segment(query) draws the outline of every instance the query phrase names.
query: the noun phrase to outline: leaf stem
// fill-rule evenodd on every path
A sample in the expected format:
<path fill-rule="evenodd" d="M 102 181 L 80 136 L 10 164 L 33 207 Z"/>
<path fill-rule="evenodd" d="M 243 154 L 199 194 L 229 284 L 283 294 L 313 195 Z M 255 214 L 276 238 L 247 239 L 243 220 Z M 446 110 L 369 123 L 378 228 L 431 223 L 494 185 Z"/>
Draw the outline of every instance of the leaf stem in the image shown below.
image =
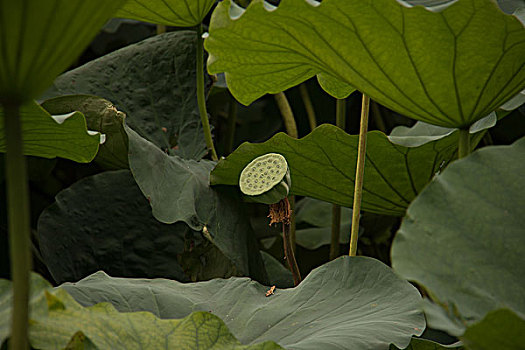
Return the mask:
<path fill-rule="evenodd" d="M 298 133 L 296 124 L 294 116 L 290 105 L 286 96 L 283 91 L 273 95 L 275 99 L 279 109 L 282 116 L 286 131 L 289 136 L 294 138 L 298 138 Z"/>
<path fill-rule="evenodd" d="M 366 152 L 366 141 L 368 125 L 368 117 L 369 113 L 370 99 L 367 95 L 363 94 L 362 99 L 362 103 L 360 127 L 358 151 L 358 156 L 356 170 L 353 207 L 350 243 L 349 256 L 355 256 L 357 252 L 357 245 L 359 226 L 359 222 L 361 206 L 365 164 Z"/>
<path fill-rule="evenodd" d="M 291 195 L 287 197 L 290 203 L 291 212 L 290 217 L 290 242 L 293 252 L 297 251 L 296 250 L 296 230 L 295 209 L 295 196 Z"/>
<path fill-rule="evenodd" d="M 288 100 L 284 92 L 280 92 L 274 95 L 275 99 L 281 114 L 286 131 L 289 136 L 294 138 L 298 138 L 298 132 L 296 123 L 294 115 Z M 295 221 L 295 214 L 293 210 L 295 205 L 295 196 L 288 196 L 290 204 L 291 202 L 292 210 L 289 229 L 290 231 L 290 245 L 293 251 L 295 251 L 296 244 Z"/>
<path fill-rule="evenodd" d="M 312 131 L 316 128 L 317 124 L 315 112 L 306 84 L 307 83 L 303 83 L 299 85 L 299 89 L 308 118 L 309 124 L 311 131 Z"/>
<path fill-rule="evenodd" d="M 329 259 L 332 260 L 338 257 L 340 250 L 339 248 L 340 236 L 341 206 L 333 203 L 332 208 L 331 238 L 330 248 Z M 346 99 L 336 99 L 336 126 L 344 130 L 346 125 Z"/>
<path fill-rule="evenodd" d="M 14 105 L 4 104 L 6 140 L 7 149 L 6 160 L 6 173 L 8 220 L 11 270 L 13 285 L 13 305 L 11 338 L 9 343 L 10 349 L 28 349 L 28 321 L 29 279 L 31 264 L 30 226 L 29 205 L 29 197 L 27 177 L 26 160 L 23 154 L 23 142 L 19 109 L 20 105 Z"/>
<path fill-rule="evenodd" d="M 202 24 L 197 25 L 197 47 L 196 51 L 197 77 L 197 96 L 199 111 L 203 128 L 204 135 L 207 147 L 211 154 L 211 159 L 217 161 L 218 157 L 213 142 L 206 106 L 206 99 L 204 85 L 204 46 L 203 48 L 204 39 L 202 38 L 203 30 Z"/>
<path fill-rule="evenodd" d="M 336 126 L 343 130 L 345 130 L 346 126 L 346 99 L 337 99 L 336 102 Z"/>
<path fill-rule="evenodd" d="M 301 277 L 299 269 L 295 258 L 294 251 L 292 247 L 292 241 L 291 237 L 290 232 L 291 223 L 285 220 L 282 224 L 283 226 L 283 243 L 285 255 L 285 259 L 286 259 L 291 270 L 294 281 L 294 286 L 298 286 L 301 281 Z M 287 206 L 291 206 L 290 205 L 287 198 L 283 199 L 285 200 Z"/>
<path fill-rule="evenodd" d="M 228 154 L 232 152 L 234 144 L 236 126 L 237 116 L 237 102 L 230 93 L 230 99 L 228 107 L 227 126 L 227 133 L 225 142 L 226 152 Z"/>
<path fill-rule="evenodd" d="M 469 155 L 471 151 L 470 148 L 470 133 L 468 128 L 466 129 L 461 129 L 459 130 L 458 151 L 458 159 L 460 159 Z"/>

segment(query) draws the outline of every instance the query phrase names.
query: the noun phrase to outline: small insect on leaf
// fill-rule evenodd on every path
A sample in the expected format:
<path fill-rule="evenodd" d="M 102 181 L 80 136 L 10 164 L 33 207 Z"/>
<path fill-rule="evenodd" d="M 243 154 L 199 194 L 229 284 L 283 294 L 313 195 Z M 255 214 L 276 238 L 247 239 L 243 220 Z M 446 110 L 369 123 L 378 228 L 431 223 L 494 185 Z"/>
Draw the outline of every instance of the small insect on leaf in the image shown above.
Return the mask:
<path fill-rule="evenodd" d="M 274 293 L 276 286 L 272 286 L 265 294 L 266 297 L 268 297 L 274 294 Z"/>

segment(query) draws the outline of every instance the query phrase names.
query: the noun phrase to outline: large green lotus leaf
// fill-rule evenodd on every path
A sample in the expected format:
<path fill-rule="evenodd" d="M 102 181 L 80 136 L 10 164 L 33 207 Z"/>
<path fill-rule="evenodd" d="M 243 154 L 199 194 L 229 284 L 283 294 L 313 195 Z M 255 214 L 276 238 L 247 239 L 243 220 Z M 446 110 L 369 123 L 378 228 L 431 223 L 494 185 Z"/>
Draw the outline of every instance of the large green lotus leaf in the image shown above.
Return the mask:
<path fill-rule="evenodd" d="M 406 7 L 394 0 L 326 0 L 321 3 L 301 0 L 285 0 L 276 8 L 261 0 L 253 1 L 245 11 L 228 0 L 219 4 L 213 14 L 205 46 L 210 54 L 208 66 L 211 73 L 226 72 L 227 85 L 238 100 L 247 104 L 266 93 L 275 93 L 293 86 L 319 73 L 324 73 L 355 87 L 380 103 L 397 112 L 415 119 L 446 127 L 466 127 L 493 111 L 525 87 L 525 29 L 517 18 L 502 13 L 492 0 L 461 0 L 440 12 L 433 12 L 421 7 Z"/>
<path fill-rule="evenodd" d="M 106 172 L 83 179 L 58 194 L 55 203 L 45 209 L 39 217 L 38 230 L 40 249 L 45 262 L 54 279 L 59 283 L 79 280 L 98 270 L 103 270 L 113 276 L 126 277 L 143 277 L 148 278 L 161 277 L 185 281 L 190 280 L 177 260 L 185 253 L 186 239 L 190 239 L 193 233 L 200 237 L 200 232 L 194 232 L 184 223 L 168 225 L 159 222 L 152 216 L 150 208 L 128 169 L 122 171 Z M 226 277 L 221 275 L 213 277 Z"/>
<path fill-rule="evenodd" d="M 200 24 L 208 13 L 216 0 L 128 0 L 121 9 L 117 12 L 116 16 L 119 17 L 134 19 L 146 22 L 182 27 L 191 27 Z"/>
<path fill-rule="evenodd" d="M 433 300 L 444 306 L 444 314 L 440 316 L 434 310 L 424 307 L 429 314 L 428 322 L 431 327 L 457 332 L 452 322 L 444 327 L 443 319 L 448 315 L 454 322 L 458 318 L 465 327 L 479 321 L 490 311 L 504 306 L 523 318 L 525 314 L 525 300 L 522 295 L 525 288 L 525 258 L 521 251 L 525 241 L 523 230 L 525 226 L 525 217 L 522 210 L 525 206 L 525 190 L 521 183 L 525 165 L 525 137 L 510 146 L 485 147 L 466 158 L 453 163 L 432 181 L 410 206 L 392 245 L 392 260 L 394 269 L 402 276 L 421 285 L 428 290 Z M 460 328 L 456 335 L 462 335 Z"/>
<path fill-rule="evenodd" d="M 330 244 L 331 240 L 332 209 L 333 204 L 307 197 L 298 202 L 295 211 L 296 216 L 295 218 L 297 227 L 306 224 L 313 226 L 312 227 L 296 229 L 296 243 L 301 246 L 308 249 L 313 250 L 317 249 L 322 246 Z M 339 244 L 345 244 L 349 242 L 350 231 L 352 216 L 352 209 L 343 207 L 341 210 L 340 233 Z"/>
<path fill-rule="evenodd" d="M 101 138 L 99 133 L 89 133 L 86 126 L 86 121 L 82 113 L 67 113 L 67 115 L 62 115 L 53 117 L 35 102 L 30 102 L 23 105 L 20 110 L 22 134 L 24 145 L 24 154 L 29 155 L 50 158 L 60 157 L 83 163 L 90 162 L 94 158 L 98 151 Z M 0 152 L 6 152 L 6 145 L 4 125 L 4 115 L 3 110 L 0 106 Z"/>
<path fill-rule="evenodd" d="M 248 217 L 244 211 L 238 195 L 229 189 L 221 191 L 209 187 L 210 170 L 214 167 L 215 162 L 204 160 L 199 161 L 185 160 L 177 156 L 169 156 L 156 146 L 139 135 L 126 125 L 125 127 L 129 140 L 129 164 L 134 177 L 143 194 L 148 200 L 152 208 L 153 216 L 161 222 L 170 224 L 181 221 L 190 226 L 193 230 L 200 231 L 227 257 L 233 262 L 237 269 L 237 275 L 249 276 L 264 283 L 268 282 L 266 272 Z"/>
<path fill-rule="evenodd" d="M 99 164 L 108 170 L 128 169 L 128 139 L 123 127 L 125 114 L 117 110 L 111 102 L 99 97 L 87 95 L 68 95 L 47 100 L 42 103 L 42 107 L 52 114 L 64 114 L 79 111 L 84 114 L 89 129 L 98 131 L 105 135 L 105 142 L 100 147 L 95 160 Z"/>
<path fill-rule="evenodd" d="M 103 301 L 112 302 L 119 311 L 150 311 L 162 318 L 180 318 L 196 310 L 208 311 L 220 317 L 236 337 L 245 345 L 267 340 L 272 340 L 289 349 L 378 349 L 388 349 L 391 342 L 402 349 L 409 344 L 411 335 L 420 335 L 426 324 L 419 310 L 420 296 L 415 288 L 395 275 L 388 267 L 375 259 L 364 257 L 341 257 L 314 270 L 295 288 L 275 290 L 274 295 L 265 297 L 268 288 L 246 278 L 217 279 L 212 281 L 187 284 L 164 280 L 140 280 L 112 278 L 100 272 L 74 284 L 65 284 L 61 286 L 83 305 L 89 305 Z"/>
<path fill-rule="evenodd" d="M 66 69 L 91 41 L 103 25 L 125 1 L 123 0 L 108 1 L 104 0 L 36 0 L 22 1 L 0 0 L 0 52 L 2 52 L 0 60 L 0 101 L 12 103 L 16 101 L 21 102 L 35 98 L 51 84 L 54 78 Z"/>
<path fill-rule="evenodd" d="M 126 122 L 140 134 L 160 147 L 169 150 L 175 146 L 174 153 L 188 159 L 199 159 L 206 153 L 203 133 L 199 115 L 197 111 L 196 86 L 196 72 L 195 33 L 191 31 L 179 31 L 156 36 L 109 54 L 62 75 L 56 79 L 52 88 L 45 93 L 45 99 L 66 94 L 88 94 L 102 97 L 112 102 L 118 110 L 127 114 Z"/>
<path fill-rule="evenodd" d="M 506 309 L 501 309 L 489 312 L 483 320 L 478 323 L 473 325 L 467 329 L 461 339 L 468 349 L 483 350 L 490 350 L 494 349 L 503 350 L 508 350 L 523 349 L 525 342 L 525 320 L 510 310 Z"/>
<path fill-rule="evenodd" d="M 294 139 L 283 133 L 279 133 L 266 142 L 258 144 L 244 143 L 224 160 L 219 161 L 211 175 L 211 184 L 238 185 L 238 179 L 242 170 L 252 159 L 265 153 L 276 152 L 285 156 L 289 164 L 292 183 L 291 190 L 293 194 L 307 196 L 329 202 L 351 207 L 353 202 L 354 181 L 357 153 L 358 135 L 347 135 L 343 130 L 331 125 L 321 125 L 303 139 Z M 457 150 L 458 134 L 457 130 L 448 135 L 415 147 L 407 147 L 392 143 L 386 135 L 378 131 L 368 132 L 362 210 L 381 214 L 403 216 L 408 205 L 441 168 L 454 158 Z M 413 136 L 404 136 L 407 140 Z"/>
<path fill-rule="evenodd" d="M 108 302 L 85 308 L 80 305 L 63 289 L 53 289 L 41 276 L 32 275 L 29 336 L 32 348 L 53 350 L 66 348 L 83 349 L 87 348 L 94 349 L 212 349 L 216 350 L 225 349 L 239 350 L 246 349 L 266 350 L 283 349 L 273 342 L 267 342 L 244 346 L 232 335 L 222 320 L 208 312 L 195 312 L 181 319 L 162 320 L 148 312 L 120 313 Z M 10 333 L 11 305 L 12 301 L 11 282 L 0 279 L 0 315 L 5 316 L 0 319 L 0 346 Z"/>

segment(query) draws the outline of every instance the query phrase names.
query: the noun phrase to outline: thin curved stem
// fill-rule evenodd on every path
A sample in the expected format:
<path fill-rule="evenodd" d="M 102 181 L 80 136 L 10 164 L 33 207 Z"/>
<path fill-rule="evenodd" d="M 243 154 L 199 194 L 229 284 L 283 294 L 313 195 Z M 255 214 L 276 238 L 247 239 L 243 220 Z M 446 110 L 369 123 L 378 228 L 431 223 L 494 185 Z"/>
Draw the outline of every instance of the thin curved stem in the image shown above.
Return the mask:
<path fill-rule="evenodd" d="M 357 246 L 359 226 L 359 222 L 361 206 L 364 174 L 366 151 L 366 141 L 368 125 L 368 117 L 369 113 L 370 99 L 367 95 L 363 94 L 362 103 L 360 127 L 358 151 L 358 156 L 356 170 L 353 207 L 350 243 L 349 256 L 355 256 L 357 252 Z"/>
<path fill-rule="evenodd" d="M 340 252 L 339 245 L 340 240 L 340 236 L 341 206 L 333 203 L 332 208 L 331 238 L 329 258 L 332 260 L 337 258 Z M 346 99 L 336 99 L 336 126 L 344 130 L 346 125 Z"/>
<path fill-rule="evenodd" d="M 289 136 L 293 138 L 298 138 L 298 132 L 296 123 L 294 115 L 290 105 L 286 96 L 284 92 L 273 94 L 281 114 L 286 131 Z M 290 245 L 293 251 L 295 251 L 296 245 L 295 215 L 293 210 L 295 205 L 295 196 L 288 196 L 292 208 L 289 231 L 290 239 Z"/>
<path fill-rule="evenodd" d="M 337 99 L 336 102 L 336 126 L 343 130 L 345 130 L 346 126 L 346 99 Z"/>
<path fill-rule="evenodd" d="M 211 159 L 217 161 L 218 157 L 214 146 L 206 106 L 206 99 L 204 85 L 204 50 L 203 43 L 204 41 L 202 37 L 203 31 L 202 24 L 197 25 L 197 39 L 196 60 L 197 68 L 197 97 L 200 117 L 203 126 L 203 130 L 207 148 L 211 153 Z"/>
<path fill-rule="evenodd" d="M 311 131 L 312 131 L 316 128 L 317 124 L 315 112 L 306 84 L 307 83 L 303 83 L 299 85 L 299 89 L 308 118 L 309 124 Z"/>
<path fill-rule="evenodd" d="M 294 281 L 294 286 L 298 286 L 301 281 L 301 275 L 295 258 L 294 251 L 292 244 L 292 238 L 290 232 L 291 227 L 290 222 L 285 221 L 282 223 L 283 227 L 283 246 L 285 254 L 285 257 L 291 270 Z M 290 207 L 290 203 L 286 197 L 283 201 L 285 201 L 286 206 Z"/>
<path fill-rule="evenodd" d="M 295 196 L 293 195 L 288 196 L 289 201 L 291 210 L 290 219 L 290 225 L 289 223 L 290 229 L 289 227 L 290 233 L 290 242 L 293 252 L 297 251 L 296 250 L 296 230 L 295 209 Z"/>
<path fill-rule="evenodd" d="M 458 151 L 458 159 L 460 159 L 469 155 L 471 151 L 470 148 L 470 134 L 469 129 L 461 129 L 459 130 Z"/>
<path fill-rule="evenodd" d="M 294 116 L 293 112 L 284 92 L 280 92 L 274 95 L 277 104 L 282 116 L 286 131 L 289 136 L 294 138 L 298 138 L 298 134 L 297 127 Z"/>
<path fill-rule="evenodd" d="M 11 338 L 9 343 L 10 349 L 28 349 L 28 321 L 29 279 L 31 264 L 30 224 L 29 205 L 29 197 L 25 156 L 23 154 L 23 144 L 19 110 L 20 105 L 4 105 L 6 141 L 7 148 L 6 161 L 6 173 L 8 220 L 11 271 L 13 283 L 13 305 Z"/>

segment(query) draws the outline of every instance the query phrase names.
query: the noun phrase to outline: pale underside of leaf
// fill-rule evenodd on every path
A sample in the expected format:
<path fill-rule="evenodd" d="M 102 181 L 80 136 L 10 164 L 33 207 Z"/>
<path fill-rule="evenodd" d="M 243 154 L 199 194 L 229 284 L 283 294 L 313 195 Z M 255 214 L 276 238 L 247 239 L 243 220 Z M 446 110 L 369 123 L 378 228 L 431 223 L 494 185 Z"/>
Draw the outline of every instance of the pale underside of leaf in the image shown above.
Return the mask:
<path fill-rule="evenodd" d="M 421 335 L 425 322 L 419 311 L 420 296 L 416 289 L 393 274 L 389 268 L 375 259 L 364 257 L 341 257 L 312 271 L 296 288 L 274 290 L 274 295 L 266 297 L 267 287 L 244 278 L 216 279 L 212 281 L 186 284 L 165 280 L 144 280 L 111 278 L 101 271 L 75 284 L 66 284 L 61 287 L 65 289 L 84 305 L 105 301 L 111 301 L 119 311 L 151 311 L 163 318 L 180 318 L 197 310 L 208 311 L 220 317 L 232 332 L 242 343 L 249 344 L 271 340 L 288 349 L 358 350 L 369 349 L 386 350 L 392 342 L 402 349 L 410 343 L 410 335 Z"/>

